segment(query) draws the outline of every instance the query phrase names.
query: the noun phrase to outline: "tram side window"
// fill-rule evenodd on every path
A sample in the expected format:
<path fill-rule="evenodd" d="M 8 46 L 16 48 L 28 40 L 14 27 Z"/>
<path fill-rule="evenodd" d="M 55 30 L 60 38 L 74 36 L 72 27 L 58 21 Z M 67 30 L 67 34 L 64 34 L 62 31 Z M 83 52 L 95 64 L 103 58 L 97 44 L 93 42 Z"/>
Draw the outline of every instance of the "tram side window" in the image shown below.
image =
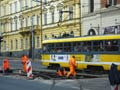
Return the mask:
<path fill-rule="evenodd" d="M 56 45 L 55 52 L 58 53 L 64 52 L 63 51 L 63 47 L 62 49 L 63 45 L 62 43 L 57 43 Z"/>
<path fill-rule="evenodd" d="M 64 43 L 64 47 L 62 48 L 64 48 L 64 52 L 71 52 L 71 43 Z"/>
<path fill-rule="evenodd" d="M 93 41 L 93 51 L 97 52 L 98 51 L 104 51 L 103 42 L 104 41 Z"/>
<path fill-rule="evenodd" d="M 118 51 L 119 49 L 118 40 L 108 40 L 110 41 L 105 41 L 105 50 L 108 51 Z"/>
<path fill-rule="evenodd" d="M 81 52 L 81 42 L 74 42 L 73 45 L 73 50 L 71 51 L 77 52 Z"/>
<path fill-rule="evenodd" d="M 82 51 L 86 52 L 90 52 L 92 49 L 92 47 L 91 42 L 87 41 L 89 42 L 82 42 L 82 48 L 83 46 Z"/>
<path fill-rule="evenodd" d="M 45 53 L 49 52 L 49 45 L 43 45 L 43 52 Z"/>
<path fill-rule="evenodd" d="M 49 44 L 48 47 L 49 52 L 52 53 L 53 53 L 54 49 L 54 44 Z"/>

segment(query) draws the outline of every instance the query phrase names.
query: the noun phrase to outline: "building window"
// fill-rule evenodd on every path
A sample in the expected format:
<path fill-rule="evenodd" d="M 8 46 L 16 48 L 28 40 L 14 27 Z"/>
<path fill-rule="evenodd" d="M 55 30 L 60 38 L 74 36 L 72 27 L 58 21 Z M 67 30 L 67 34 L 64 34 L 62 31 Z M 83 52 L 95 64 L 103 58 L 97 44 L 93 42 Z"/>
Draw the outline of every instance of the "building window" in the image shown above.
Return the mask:
<path fill-rule="evenodd" d="M 23 26 L 23 20 L 21 18 L 20 23 L 22 29 Z"/>
<path fill-rule="evenodd" d="M 15 12 L 17 12 L 17 1 L 13 4 L 15 4 Z"/>
<path fill-rule="evenodd" d="M 44 25 L 48 24 L 47 23 L 47 13 L 44 13 Z"/>
<path fill-rule="evenodd" d="M 36 1 L 36 6 L 40 5 L 40 2 L 37 0 Z"/>
<path fill-rule="evenodd" d="M 28 39 L 26 37 L 25 43 L 26 41 L 25 47 L 27 50 L 28 46 Z"/>
<path fill-rule="evenodd" d="M 18 49 L 18 40 L 16 39 L 15 43 L 16 41 L 16 49 Z"/>
<path fill-rule="evenodd" d="M 117 5 L 117 0 L 115 0 L 113 1 L 114 5 Z"/>
<path fill-rule="evenodd" d="M 110 6 L 117 5 L 117 0 L 107 0 L 107 5 Z"/>
<path fill-rule="evenodd" d="M 4 48 L 5 52 L 7 49 L 6 45 L 6 41 L 4 41 Z"/>
<path fill-rule="evenodd" d="M 11 40 L 11 51 L 13 48 L 13 40 Z"/>
<path fill-rule="evenodd" d="M 19 16 L 20 26 L 20 28 L 22 28 L 24 24 L 24 18 L 21 16 Z"/>
<path fill-rule="evenodd" d="M 10 23 L 11 31 L 13 30 L 13 26 L 12 19 Z"/>
<path fill-rule="evenodd" d="M 3 25 L 3 32 L 5 32 L 5 22 Z"/>
<path fill-rule="evenodd" d="M 21 39 L 21 44 L 20 48 L 23 49 L 24 43 L 23 44 L 23 39 Z"/>
<path fill-rule="evenodd" d="M 25 21 L 26 19 L 26 28 L 28 25 L 28 18 L 26 17 Z"/>
<path fill-rule="evenodd" d="M 35 25 L 34 24 L 34 21 L 35 15 L 34 15 L 32 16 L 31 17 L 31 26 Z"/>
<path fill-rule="evenodd" d="M 44 3 L 42 4 L 47 4 L 47 0 L 44 0 Z"/>
<path fill-rule="evenodd" d="M 73 19 L 73 6 L 70 6 L 69 9 L 69 20 Z"/>
<path fill-rule="evenodd" d="M 94 12 L 94 0 L 90 0 L 90 11 L 91 13 Z"/>
<path fill-rule="evenodd" d="M 62 21 L 62 14 L 63 14 L 62 10 L 63 9 L 59 10 L 59 21 Z"/>
<path fill-rule="evenodd" d="M 1 8 L 2 9 L 0 5 L 0 12 L 2 11 Z M 1 17 L 1 12 L 0 15 Z"/>
<path fill-rule="evenodd" d="M 70 33 L 70 37 L 74 37 L 74 32 L 72 30 Z"/>
<path fill-rule="evenodd" d="M 22 9 L 22 0 L 19 0 L 20 6 L 20 12 Z"/>
<path fill-rule="evenodd" d="M 17 30 L 17 20 L 15 20 L 15 30 Z"/>
<path fill-rule="evenodd" d="M 31 7 L 33 7 L 33 0 L 31 0 Z"/>
<path fill-rule="evenodd" d="M 15 19 L 15 30 L 17 30 L 17 17 L 13 18 Z"/>
<path fill-rule="evenodd" d="M 44 37 L 45 40 L 48 38 L 46 34 Z"/>
<path fill-rule="evenodd" d="M 3 7 L 4 11 L 4 15 L 6 15 L 6 6 Z"/>
<path fill-rule="evenodd" d="M 53 24 L 54 22 L 54 16 L 55 18 L 54 12 L 51 12 L 52 22 Z"/>
<path fill-rule="evenodd" d="M 39 47 L 40 46 L 39 37 L 37 37 L 37 47 Z"/>
<path fill-rule="evenodd" d="M 40 16 L 37 15 L 37 25 L 40 25 L 40 21 L 39 23 L 40 19 Z"/>
<path fill-rule="evenodd" d="M 28 5 L 28 0 L 25 0 L 25 9 L 27 9 Z"/>
<path fill-rule="evenodd" d="M 10 14 L 12 14 L 12 2 L 10 5 Z"/>

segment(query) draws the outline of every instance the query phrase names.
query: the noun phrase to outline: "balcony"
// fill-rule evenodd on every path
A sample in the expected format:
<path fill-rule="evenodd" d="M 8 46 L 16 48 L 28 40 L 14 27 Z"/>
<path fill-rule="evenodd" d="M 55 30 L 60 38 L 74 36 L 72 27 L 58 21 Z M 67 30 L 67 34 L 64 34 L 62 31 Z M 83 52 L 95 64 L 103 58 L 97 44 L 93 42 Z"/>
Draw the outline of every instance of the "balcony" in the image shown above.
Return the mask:
<path fill-rule="evenodd" d="M 19 32 L 21 35 L 30 34 L 31 32 L 32 26 L 26 26 L 28 27 L 24 27 L 20 28 Z M 33 25 L 33 30 L 35 33 L 39 31 L 40 31 L 40 26 L 38 25 Z"/>

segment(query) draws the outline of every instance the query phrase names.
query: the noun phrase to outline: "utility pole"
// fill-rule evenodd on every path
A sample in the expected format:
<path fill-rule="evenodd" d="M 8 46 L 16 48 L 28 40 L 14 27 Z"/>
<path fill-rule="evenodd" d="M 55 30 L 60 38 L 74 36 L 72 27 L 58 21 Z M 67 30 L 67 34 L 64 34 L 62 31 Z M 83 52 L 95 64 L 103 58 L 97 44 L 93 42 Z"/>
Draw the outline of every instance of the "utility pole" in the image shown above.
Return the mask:
<path fill-rule="evenodd" d="M 79 10 L 80 8 L 79 13 L 79 27 L 80 31 L 78 32 L 80 32 L 80 36 L 82 36 L 82 29 L 81 31 L 82 27 L 82 17 L 81 6 L 81 2 L 79 0 L 79 6 L 80 4 L 79 8 L 80 6 Z"/>
<path fill-rule="evenodd" d="M 41 50 L 42 48 L 42 39 L 43 41 L 42 34 L 42 2 L 43 4 L 42 0 L 38 1 L 40 0 L 36 0 L 35 2 L 39 2 L 40 4 L 40 26 L 41 24 L 40 29 L 41 42 Z"/>
<path fill-rule="evenodd" d="M 31 18 L 31 23 L 32 27 L 31 25 L 31 30 L 32 42 L 31 41 L 32 45 L 32 60 L 34 60 L 34 31 L 33 24 L 34 20 L 33 22 L 33 15 Z"/>
<path fill-rule="evenodd" d="M 38 1 L 40 0 L 32 0 L 39 3 L 40 3 L 40 26 L 41 24 L 40 28 L 40 32 L 41 42 L 40 41 L 41 45 L 41 50 L 42 48 L 42 38 L 43 40 L 42 35 L 42 0 Z M 34 51 L 33 53 L 34 49 L 34 30 L 32 33 L 32 59 L 34 59 Z M 32 20 L 32 31 L 33 29 L 33 18 Z"/>
<path fill-rule="evenodd" d="M 42 50 L 42 0 L 40 2 L 41 6 L 40 4 L 40 13 L 41 11 L 40 16 L 41 19 L 40 20 L 40 26 L 41 24 L 40 28 L 41 30 L 40 30 L 41 42 L 41 48 Z"/>

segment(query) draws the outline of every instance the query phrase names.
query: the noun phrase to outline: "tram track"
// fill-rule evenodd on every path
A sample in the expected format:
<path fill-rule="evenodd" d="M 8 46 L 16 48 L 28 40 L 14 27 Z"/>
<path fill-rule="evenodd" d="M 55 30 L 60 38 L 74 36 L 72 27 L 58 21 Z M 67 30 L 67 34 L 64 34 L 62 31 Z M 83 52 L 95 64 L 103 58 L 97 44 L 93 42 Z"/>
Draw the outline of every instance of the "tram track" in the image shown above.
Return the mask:
<path fill-rule="evenodd" d="M 76 78 L 74 78 L 71 76 L 70 78 L 64 77 L 66 76 L 61 77 L 57 76 L 56 71 L 57 70 L 51 70 L 41 69 L 39 70 L 33 70 L 33 80 L 37 78 L 38 79 L 49 80 L 58 79 L 56 80 L 62 79 L 60 80 L 69 79 L 85 79 L 92 78 L 90 79 L 95 78 L 101 78 L 108 77 L 108 75 L 106 74 L 90 74 L 82 72 L 77 73 L 79 72 L 77 72 Z M 25 79 L 25 76 L 27 80 L 27 74 L 22 72 L 22 70 L 20 69 L 12 69 L 12 73 L 5 74 L 1 72 L 0 73 L 2 75 L 8 76 L 6 75 L 10 76 L 9 75 L 13 76 L 11 75 L 16 76 L 20 76 L 21 78 L 24 77 Z"/>

